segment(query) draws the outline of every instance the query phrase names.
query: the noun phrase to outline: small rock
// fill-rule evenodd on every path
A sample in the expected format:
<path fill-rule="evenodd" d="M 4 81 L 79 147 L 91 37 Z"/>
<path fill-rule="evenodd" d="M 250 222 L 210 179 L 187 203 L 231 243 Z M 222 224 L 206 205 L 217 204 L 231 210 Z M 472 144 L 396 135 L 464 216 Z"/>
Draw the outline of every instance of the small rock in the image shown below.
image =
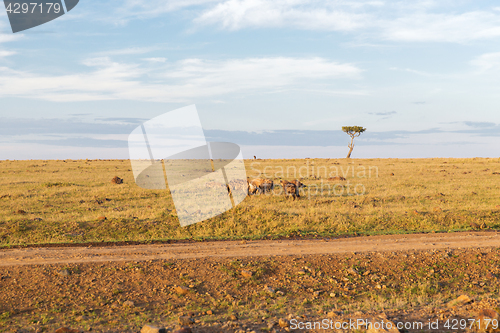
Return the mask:
<path fill-rule="evenodd" d="M 275 289 L 269 286 L 265 286 L 264 289 L 266 291 L 272 294 L 276 293 L 275 292 Z"/>
<path fill-rule="evenodd" d="M 351 274 L 354 275 L 358 275 L 357 271 L 353 268 L 352 267 L 346 270 L 346 271 Z"/>
<path fill-rule="evenodd" d="M 496 330 L 492 324 L 495 319 L 497 324 L 500 321 L 500 313 L 495 310 L 489 309 L 482 309 L 479 313 L 477 320 L 476 318 L 476 323 L 478 330 L 478 332 L 483 333 L 499 333 L 500 331 L 500 327 L 496 324 Z"/>
<path fill-rule="evenodd" d="M 246 278 L 249 278 L 253 276 L 253 272 L 246 270 L 242 270 L 241 273 L 242 276 Z"/>
<path fill-rule="evenodd" d="M 449 308 L 453 307 L 462 306 L 466 304 L 471 303 L 473 300 L 466 295 L 462 295 L 458 297 L 458 298 L 447 303 L 447 307 Z"/>
<path fill-rule="evenodd" d="M 191 290 L 187 287 L 183 286 L 179 286 L 175 287 L 175 292 L 180 295 L 184 295 L 189 294 L 187 293 Z"/>
<path fill-rule="evenodd" d="M 280 318 L 278 322 L 279 326 L 282 328 L 290 327 L 289 326 L 289 321 L 285 319 Z"/>
<path fill-rule="evenodd" d="M 145 325 L 141 330 L 140 333 L 166 333 L 166 329 L 164 328 L 157 327 L 149 325 Z"/>
<path fill-rule="evenodd" d="M 116 176 L 111 180 L 112 183 L 117 184 L 121 184 L 123 183 L 123 179 L 120 178 Z"/>
<path fill-rule="evenodd" d="M 178 318 L 178 322 L 180 326 L 189 326 L 193 324 L 194 322 L 194 320 L 188 316 L 181 316 Z"/>
<path fill-rule="evenodd" d="M 213 313 L 213 311 L 212 310 L 208 310 L 206 313 L 208 314 L 206 315 L 212 315 Z"/>
<path fill-rule="evenodd" d="M 130 308 L 135 306 L 135 303 L 132 301 L 128 300 L 123 303 L 123 307 L 130 307 Z"/>
<path fill-rule="evenodd" d="M 328 295 L 331 297 L 336 297 L 336 293 L 333 292 Z"/>
<path fill-rule="evenodd" d="M 302 269 L 298 271 L 297 274 L 300 275 L 305 275 L 306 274 L 305 270 Z"/>
<path fill-rule="evenodd" d="M 68 269 L 64 269 L 62 270 L 57 273 L 58 275 L 63 276 L 65 277 L 70 275 L 70 273 Z"/>

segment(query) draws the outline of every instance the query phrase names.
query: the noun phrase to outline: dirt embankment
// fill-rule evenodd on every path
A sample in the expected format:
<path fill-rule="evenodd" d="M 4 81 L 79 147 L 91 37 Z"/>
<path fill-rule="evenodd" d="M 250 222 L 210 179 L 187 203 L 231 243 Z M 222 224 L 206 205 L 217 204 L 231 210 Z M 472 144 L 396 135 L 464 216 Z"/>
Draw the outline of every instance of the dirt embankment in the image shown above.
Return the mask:
<path fill-rule="evenodd" d="M 86 332 L 137 333 L 147 323 L 163 326 L 172 331 L 179 325 L 179 320 L 190 326 L 193 332 L 291 332 L 300 322 L 308 332 L 306 324 L 327 319 L 333 323 L 342 323 L 363 318 L 377 318 L 407 325 L 423 324 L 400 332 L 467 332 L 466 328 L 447 329 L 445 324 L 476 319 L 482 309 L 500 308 L 500 235 L 496 232 L 399 235 L 323 240 L 264 241 L 188 243 L 131 246 L 36 248 L 0 250 L 0 332 L 52 332 L 65 325 Z M 471 297 L 465 303 L 448 306 L 448 302 L 463 294 Z M 438 330 L 429 329 L 428 324 L 438 321 Z"/>

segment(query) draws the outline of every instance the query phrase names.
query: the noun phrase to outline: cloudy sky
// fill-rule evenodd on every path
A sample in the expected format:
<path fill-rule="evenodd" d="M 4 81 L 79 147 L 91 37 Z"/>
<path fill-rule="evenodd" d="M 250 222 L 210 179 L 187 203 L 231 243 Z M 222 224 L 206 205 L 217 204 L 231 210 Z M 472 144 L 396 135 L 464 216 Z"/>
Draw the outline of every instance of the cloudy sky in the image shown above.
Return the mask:
<path fill-rule="evenodd" d="M 349 138 L 339 130 L 343 125 L 360 125 L 369 129 L 357 141 L 353 157 L 499 157 L 500 150 L 500 5 L 497 1 L 433 0 L 396 1 L 236 0 L 221 1 L 203 0 L 81 0 L 77 7 L 62 17 L 39 27 L 13 34 L 4 7 L 0 8 L 0 159 L 128 158 L 127 139 L 129 133 L 142 122 L 177 108 L 195 104 L 209 140 L 231 141 L 242 145 L 244 157 L 345 157 Z"/>

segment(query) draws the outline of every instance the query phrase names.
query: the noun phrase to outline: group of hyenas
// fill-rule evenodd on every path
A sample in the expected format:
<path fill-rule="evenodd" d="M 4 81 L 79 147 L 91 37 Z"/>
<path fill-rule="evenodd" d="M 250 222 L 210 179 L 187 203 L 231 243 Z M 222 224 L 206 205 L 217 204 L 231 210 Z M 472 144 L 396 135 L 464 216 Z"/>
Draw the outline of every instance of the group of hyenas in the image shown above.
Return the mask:
<path fill-rule="evenodd" d="M 249 195 L 264 194 L 269 193 L 274 190 L 274 184 L 273 180 L 269 179 L 256 178 L 252 180 L 247 179 L 246 181 L 242 180 L 233 180 L 229 182 L 229 184 L 225 185 L 215 182 L 210 182 L 206 183 L 206 187 L 211 188 L 220 188 L 225 187 L 230 195 L 234 190 L 238 191 L 242 190 Z M 283 190 L 283 194 L 287 196 L 291 196 L 295 201 L 295 198 L 300 198 L 299 189 L 306 186 L 298 180 L 286 181 L 288 180 L 281 180 L 280 182 Z"/>
<path fill-rule="evenodd" d="M 248 187 L 248 195 L 254 195 L 258 193 L 262 193 L 264 194 L 273 190 L 274 188 L 274 182 L 270 179 L 265 179 L 257 178 L 250 181 L 247 179 Z M 306 186 L 298 180 L 293 180 L 289 181 L 285 180 L 280 181 L 284 196 L 291 196 L 295 201 L 295 198 L 300 198 L 299 188 Z"/>

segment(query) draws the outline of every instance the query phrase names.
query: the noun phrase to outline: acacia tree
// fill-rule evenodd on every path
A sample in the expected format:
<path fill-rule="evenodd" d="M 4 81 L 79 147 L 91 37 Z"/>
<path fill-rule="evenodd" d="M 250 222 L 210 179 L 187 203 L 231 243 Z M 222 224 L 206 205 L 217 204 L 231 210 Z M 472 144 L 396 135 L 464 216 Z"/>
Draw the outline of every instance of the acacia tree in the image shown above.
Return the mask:
<path fill-rule="evenodd" d="M 346 158 L 350 158 L 352 152 L 354 147 L 354 138 L 359 136 L 367 129 L 360 126 L 342 126 L 342 131 L 346 133 L 351 137 L 351 141 L 349 145 L 348 146 L 350 149 Z"/>

